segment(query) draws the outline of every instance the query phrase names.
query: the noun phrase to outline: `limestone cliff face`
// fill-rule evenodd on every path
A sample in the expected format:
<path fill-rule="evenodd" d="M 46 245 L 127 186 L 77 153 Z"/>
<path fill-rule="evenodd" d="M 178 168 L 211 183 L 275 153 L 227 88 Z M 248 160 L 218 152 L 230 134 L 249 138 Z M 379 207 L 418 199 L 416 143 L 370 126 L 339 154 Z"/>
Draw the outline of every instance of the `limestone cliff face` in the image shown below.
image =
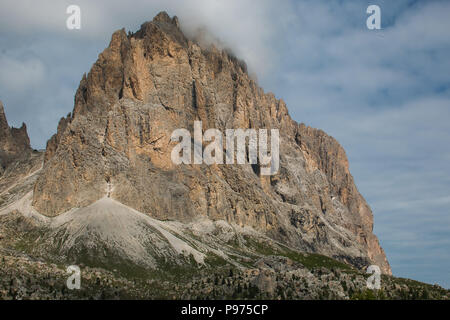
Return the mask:
<path fill-rule="evenodd" d="M 4 106 L 0 100 L 0 175 L 8 164 L 15 159 L 19 158 L 25 153 L 31 152 L 30 142 L 27 131 L 26 125 L 23 122 L 21 128 L 15 128 L 9 127 L 4 110 Z"/>
<path fill-rule="evenodd" d="M 371 264 L 378 264 L 384 273 L 391 273 L 390 267 L 376 237 L 372 233 L 373 220 L 371 210 L 357 190 L 349 170 L 345 152 L 335 140 L 321 131 L 298 124 L 290 118 L 285 103 L 266 93 L 248 76 L 245 64 L 225 50 L 202 46 L 193 39 L 187 39 L 182 32 L 176 17 L 171 18 L 165 13 L 161 13 L 150 22 L 144 23 L 136 33 L 127 35 L 123 29 L 113 33 L 110 45 L 100 55 L 87 76 L 83 77 L 75 97 L 75 105 L 72 114 L 60 121 L 57 134 L 48 142 L 43 171 L 35 184 L 33 206 L 47 216 L 55 216 L 75 207 L 86 207 L 106 195 L 120 202 L 158 219 L 171 219 L 188 222 L 203 216 L 215 220 L 223 219 L 238 225 L 251 227 L 284 244 L 305 251 L 322 253 L 361 267 Z M 280 130 L 280 170 L 275 176 L 261 176 L 258 169 L 249 165 L 173 165 L 170 156 L 175 143 L 169 140 L 174 129 L 186 128 L 192 132 L 194 120 L 201 120 L 205 129 L 216 128 L 222 131 L 233 128 L 276 128 Z"/>

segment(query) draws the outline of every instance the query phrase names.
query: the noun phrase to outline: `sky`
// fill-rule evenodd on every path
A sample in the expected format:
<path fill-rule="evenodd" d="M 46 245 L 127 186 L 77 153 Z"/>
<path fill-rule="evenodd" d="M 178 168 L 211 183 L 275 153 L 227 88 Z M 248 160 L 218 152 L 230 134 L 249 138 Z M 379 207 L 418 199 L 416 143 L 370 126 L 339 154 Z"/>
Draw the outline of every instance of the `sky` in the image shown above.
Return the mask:
<path fill-rule="evenodd" d="M 143 22 L 150 20 L 161 10 L 178 16 L 183 29 L 189 32 L 203 26 L 248 63 L 250 74 L 257 79 L 260 86 L 286 101 L 290 114 L 294 120 L 323 130 L 337 139 L 346 151 L 357 187 L 374 211 L 374 232 L 379 238 L 395 275 L 414 279 L 450 288 L 450 38 L 450 1 L 316 0 L 294 1 L 211 0 L 97 1 L 50 1 L 2 0 L 0 15 L 0 93 L 10 125 L 19 126 L 26 121 L 33 147 L 41 149 L 56 130 L 58 120 L 72 111 L 75 91 L 84 72 L 88 72 L 102 50 L 107 46 L 114 31 L 123 27 L 135 32 Z M 73 3 L 81 8 L 81 30 L 66 29 L 66 8 Z M 366 25 L 368 5 L 378 5 L 381 10 L 381 30 L 369 30 Z"/>

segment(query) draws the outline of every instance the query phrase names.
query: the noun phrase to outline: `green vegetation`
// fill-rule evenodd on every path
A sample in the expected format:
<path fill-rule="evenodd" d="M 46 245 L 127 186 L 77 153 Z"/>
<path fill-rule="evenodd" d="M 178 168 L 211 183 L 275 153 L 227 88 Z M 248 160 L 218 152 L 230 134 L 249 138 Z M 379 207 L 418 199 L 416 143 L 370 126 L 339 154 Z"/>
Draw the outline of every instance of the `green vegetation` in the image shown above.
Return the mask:
<path fill-rule="evenodd" d="M 442 288 L 412 280 L 382 275 L 380 290 L 367 290 L 366 285 L 367 274 L 335 259 L 318 254 L 300 252 L 276 242 L 250 236 L 236 237 L 226 243 L 222 249 L 227 255 L 227 260 L 214 252 L 205 252 L 205 264 L 198 264 L 192 255 L 187 256 L 179 255 L 171 251 L 158 251 L 157 246 L 147 245 L 148 254 L 155 260 L 139 263 L 131 260 L 119 249 L 105 242 L 86 242 L 84 238 L 78 238 L 77 242 L 67 251 L 65 246 L 69 240 L 63 231 L 49 238 L 46 228 L 31 228 L 27 220 L 18 216 L 3 216 L 0 220 L 3 224 L 3 238 L 0 246 L 8 250 L 26 254 L 18 257 L 3 256 L 0 265 L 0 277 L 4 277 L 5 281 L 0 280 L 0 289 L 6 288 L 6 298 L 13 297 L 17 298 L 30 297 L 19 288 L 24 288 L 30 292 L 38 291 L 39 296 L 54 298 L 78 298 L 167 299 L 353 299 L 357 300 L 388 299 L 450 299 L 450 292 Z M 65 267 L 71 264 L 79 265 L 82 270 L 83 290 L 75 293 L 66 291 L 65 282 L 67 276 Z M 194 237 L 181 238 L 194 247 L 199 242 Z M 292 262 L 285 265 L 280 257 L 289 258 Z M 11 282 L 20 274 L 20 281 L 16 284 Z M 42 261 L 36 264 L 31 257 L 37 257 Z M 262 268 L 256 262 L 260 260 L 266 265 Z M 243 267 L 233 265 L 228 258 Z M 23 259 L 31 259 L 25 265 Z M 67 254 L 61 256 L 61 251 Z"/>
<path fill-rule="evenodd" d="M 249 237 L 244 237 L 247 243 L 247 247 L 251 250 L 255 250 L 256 252 L 265 256 L 273 255 L 276 256 L 283 256 L 300 263 L 308 269 L 312 270 L 313 269 L 320 268 L 348 270 L 353 270 L 352 267 L 344 263 L 338 261 L 334 259 L 323 255 L 311 253 L 301 253 L 282 245 L 276 245 L 258 241 Z"/>
<path fill-rule="evenodd" d="M 351 301 L 352 300 L 386 300 L 387 298 L 383 290 L 382 289 L 378 290 L 365 289 L 354 293 L 350 296 Z"/>
<path fill-rule="evenodd" d="M 322 267 L 332 270 L 330 269 L 352 270 L 351 266 L 328 257 L 319 254 L 307 253 L 301 253 L 289 250 L 283 255 L 304 265 L 307 269 L 323 268 Z"/>
<path fill-rule="evenodd" d="M 208 252 L 204 261 L 207 265 L 214 268 L 219 267 L 223 267 L 228 265 L 229 264 L 226 260 L 219 256 L 215 254 Z"/>

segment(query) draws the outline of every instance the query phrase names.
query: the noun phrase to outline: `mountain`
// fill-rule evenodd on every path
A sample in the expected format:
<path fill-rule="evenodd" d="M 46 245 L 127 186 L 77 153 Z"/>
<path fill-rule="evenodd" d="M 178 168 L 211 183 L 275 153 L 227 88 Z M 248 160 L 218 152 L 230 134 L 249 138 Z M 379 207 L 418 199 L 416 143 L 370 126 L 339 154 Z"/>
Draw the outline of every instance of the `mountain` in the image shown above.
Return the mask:
<path fill-rule="evenodd" d="M 5 297 L 29 296 L 48 297 L 56 285 L 55 298 L 103 297 L 174 298 L 234 297 L 253 298 L 333 298 L 342 299 L 366 297 L 364 270 L 369 265 L 378 265 L 383 273 L 383 291 L 389 299 L 414 295 L 433 298 L 446 297 L 447 292 L 443 289 L 392 277 L 390 266 L 373 230 L 373 216 L 370 208 L 355 186 L 344 150 L 337 141 L 322 131 L 292 121 L 284 102 L 263 91 L 248 74 L 246 65 L 229 51 L 184 35 L 177 18 L 162 12 L 134 33 L 126 33 L 124 29 L 115 32 L 108 47 L 102 52 L 88 74 L 84 75 L 76 92 L 73 112 L 59 122 L 57 133 L 48 141 L 45 153 L 31 152 L 18 169 L 0 177 L 0 241 L 0 252 L 7 263 L 0 267 L 0 276 L 22 273 L 20 285 L 6 285 Z M 223 133 L 228 129 L 279 129 L 280 165 L 275 175 L 263 175 L 259 164 L 175 164 L 170 157 L 176 144 L 170 137 L 177 128 L 194 132 L 194 121 L 201 121 L 203 132 L 213 127 Z M 25 129 L 12 134 L 1 111 L 0 133 L 8 139 L 1 142 L 0 151 L 12 156 L 30 144 Z M 74 264 L 83 267 L 83 280 L 90 286 L 81 293 L 67 293 L 64 287 L 64 270 L 59 266 Z M 24 282 L 36 283 L 36 290 L 20 292 Z M 54 275 L 39 281 L 41 272 Z"/>
<path fill-rule="evenodd" d="M 162 13 L 143 25 L 137 32 L 128 36 L 124 29 L 114 33 L 109 47 L 103 51 L 87 76 L 83 77 L 76 94 L 73 113 L 61 121 L 57 133 L 49 142 L 46 153 L 46 162 L 34 189 L 33 204 L 37 211 L 49 217 L 57 216 L 73 208 L 90 205 L 110 193 L 111 198 L 161 221 L 170 219 L 187 223 L 201 217 L 251 227 L 275 240 L 301 250 L 325 254 L 360 267 L 376 263 L 387 275 L 392 272 L 376 237 L 372 234 L 373 222 L 371 210 L 355 187 L 344 151 L 336 141 L 321 131 L 297 124 L 290 118 L 285 103 L 266 93 L 249 77 L 244 63 L 225 50 L 219 50 L 213 46 L 203 47 L 183 35 L 177 19 Z M 249 165 L 174 165 L 170 157 L 175 143 L 170 140 L 172 131 L 181 128 L 193 129 L 194 120 L 202 120 L 203 129 L 214 128 L 224 131 L 231 128 L 279 128 L 281 141 L 279 175 L 262 176 Z"/>
<path fill-rule="evenodd" d="M 0 100 L 0 174 L 5 170 L 7 165 L 12 161 L 20 157 L 24 153 L 31 151 L 30 142 L 27 131 L 26 125 L 23 123 L 20 129 L 16 129 L 18 128 L 9 127 L 6 117 L 3 104 Z"/>

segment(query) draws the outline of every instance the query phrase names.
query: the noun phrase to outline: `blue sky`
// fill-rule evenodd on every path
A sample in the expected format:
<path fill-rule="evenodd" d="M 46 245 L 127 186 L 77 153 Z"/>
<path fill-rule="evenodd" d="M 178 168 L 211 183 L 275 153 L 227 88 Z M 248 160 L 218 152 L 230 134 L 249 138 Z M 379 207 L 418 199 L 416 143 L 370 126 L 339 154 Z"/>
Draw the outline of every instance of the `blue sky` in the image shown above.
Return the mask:
<path fill-rule="evenodd" d="M 187 33 L 202 25 L 246 61 L 252 74 L 266 91 L 271 91 L 286 101 L 292 117 L 297 121 L 322 129 L 337 139 L 344 147 L 349 158 L 351 171 L 359 189 L 374 211 L 375 230 L 386 252 L 395 275 L 450 287 L 450 35 L 450 1 L 319 1 L 219 1 L 215 0 L 167 1 L 158 0 L 148 1 L 47 1 L 3 0 L 0 13 L 0 96 L 11 124 L 19 127 L 23 120 L 27 123 L 33 147 L 44 148 L 47 140 L 56 130 L 58 119 L 72 110 L 74 93 L 84 72 L 88 72 L 98 55 L 108 44 L 113 31 L 122 28 L 133 31 L 163 9 L 178 17 Z M 70 3 L 81 6 L 82 30 L 72 31 L 65 28 L 66 9 Z M 366 9 L 371 3 L 381 7 L 382 30 L 366 29 Z"/>

